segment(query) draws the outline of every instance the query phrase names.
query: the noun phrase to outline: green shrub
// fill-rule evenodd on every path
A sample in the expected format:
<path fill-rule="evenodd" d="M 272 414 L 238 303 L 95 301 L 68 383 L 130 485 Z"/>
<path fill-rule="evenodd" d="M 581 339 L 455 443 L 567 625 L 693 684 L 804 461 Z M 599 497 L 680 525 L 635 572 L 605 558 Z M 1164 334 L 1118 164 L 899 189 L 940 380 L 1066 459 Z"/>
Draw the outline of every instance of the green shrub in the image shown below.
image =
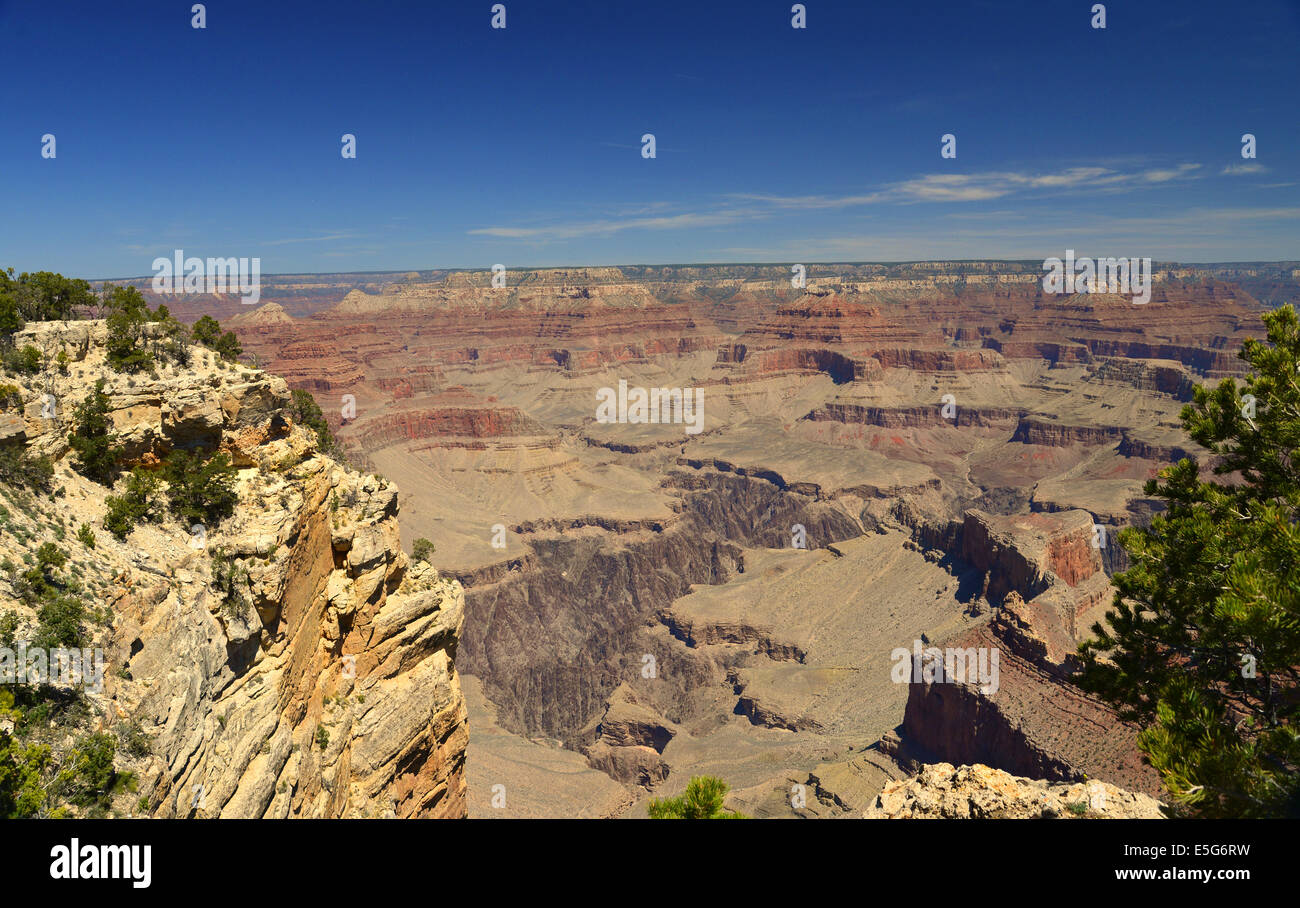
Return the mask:
<path fill-rule="evenodd" d="M 141 522 L 157 522 L 161 516 L 157 507 L 157 491 L 160 484 L 159 478 L 144 468 L 135 467 L 129 476 L 122 496 L 108 496 L 105 500 L 108 510 L 104 519 L 104 527 L 120 540 L 124 541 L 129 533 Z"/>
<path fill-rule="evenodd" d="M 88 478 L 105 485 L 111 485 L 117 473 L 117 463 L 123 450 L 116 443 L 116 435 L 112 433 L 108 413 L 109 397 L 103 393 L 104 379 L 99 379 L 93 389 L 74 411 L 74 430 L 68 436 L 69 443 L 77 455 L 79 461 L 78 470 Z"/>
<path fill-rule="evenodd" d="M 730 786 L 721 779 L 709 776 L 691 777 L 684 794 L 674 798 L 652 799 L 648 806 L 649 816 L 654 819 L 748 819 L 744 815 L 725 809 L 722 803 Z"/>
<path fill-rule="evenodd" d="M 0 731 L 0 816 L 7 818 L 26 818 L 49 815 L 48 807 L 50 798 L 42 782 L 49 772 L 52 761 L 50 749 L 43 745 L 29 745 L 17 740 L 4 731 Z"/>
<path fill-rule="evenodd" d="M 11 647 L 13 646 L 20 620 L 16 612 L 12 610 L 8 610 L 0 615 L 0 645 Z"/>
<path fill-rule="evenodd" d="M 40 349 L 30 344 L 18 349 L 9 346 L 0 351 L 0 358 L 6 371 L 20 374 L 31 375 L 35 374 L 41 370 L 43 358 Z"/>
<path fill-rule="evenodd" d="M 434 544 L 426 538 L 420 537 L 415 540 L 412 547 L 412 557 L 416 560 L 431 563 L 430 558 L 436 551 Z"/>
<path fill-rule="evenodd" d="M 138 720 L 133 719 L 128 722 L 119 722 L 116 728 L 116 732 L 121 739 L 128 753 L 137 758 L 147 756 L 151 750 L 151 739 L 144 731 Z"/>
<path fill-rule="evenodd" d="M 219 323 L 209 316 L 205 315 L 198 320 L 191 329 L 191 336 L 194 341 L 215 351 L 223 361 L 234 362 L 243 351 L 236 335 L 231 331 L 222 332 Z"/>
<path fill-rule="evenodd" d="M 18 577 L 10 580 L 15 593 L 25 604 L 34 607 L 62 590 L 64 585 L 55 572 L 66 563 L 66 555 L 52 543 L 47 542 L 38 549 L 35 558 L 31 558 L 29 553 L 24 553 L 24 563 L 31 566 Z"/>
<path fill-rule="evenodd" d="M 220 452 L 205 460 L 199 455 L 177 450 L 168 457 L 164 473 L 168 483 L 167 496 L 171 513 L 189 523 L 200 522 L 213 527 L 232 513 L 239 497 L 233 488 L 237 473 L 228 454 Z"/>
<path fill-rule="evenodd" d="M 105 733 L 98 733 L 89 736 L 81 742 L 65 760 L 51 787 L 55 796 L 81 807 L 107 809 L 117 776 L 113 768 L 116 743 L 112 735 Z"/>
<path fill-rule="evenodd" d="M 0 482 L 13 486 L 46 493 L 51 490 L 54 471 L 53 464 L 47 456 L 31 457 L 22 444 L 9 444 L 0 447 Z"/>
<path fill-rule="evenodd" d="M 39 626 L 33 638 L 33 646 L 49 649 L 59 647 L 81 647 L 84 642 L 82 623 L 85 617 L 85 606 L 79 598 L 69 595 L 58 595 L 48 600 L 38 611 Z"/>
<path fill-rule="evenodd" d="M 217 320 L 205 314 L 195 322 L 191 329 L 191 336 L 194 342 L 213 349 L 221 337 L 221 329 Z"/>
<path fill-rule="evenodd" d="M 88 548 L 93 549 L 95 546 L 95 535 L 89 524 L 82 523 L 77 532 L 77 537 L 80 542 Z"/>
<path fill-rule="evenodd" d="M 298 389 L 292 391 L 292 400 L 289 411 L 296 423 L 309 427 L 317 434 L 318 448 L 321 452 L 338 458 L 342 457 L 342 451 L 328 424 L 321 409 L 309 391 Z"/>
<path fill-rule="evenodd" d="M 211 560 L 212 580 L 212 588 L 221 598 L 221 612 L 229 618 L 241 613 L 249 603 L 246 594 L 249 584 L 248 572 L 243 566 L 226 555 L 222 549 L 215 549 L 212 554 Z"/>
<path fill-rule="evenodd" d="M 184 326 L 171 314 L 167 306 L 161 304 L 151 317 L 158 327 L 154 332 L 150 344 L 150 350 L 159 361 L 171 361 L 183 366 L 188 366 L 191 360 L 190 337 Z"/>

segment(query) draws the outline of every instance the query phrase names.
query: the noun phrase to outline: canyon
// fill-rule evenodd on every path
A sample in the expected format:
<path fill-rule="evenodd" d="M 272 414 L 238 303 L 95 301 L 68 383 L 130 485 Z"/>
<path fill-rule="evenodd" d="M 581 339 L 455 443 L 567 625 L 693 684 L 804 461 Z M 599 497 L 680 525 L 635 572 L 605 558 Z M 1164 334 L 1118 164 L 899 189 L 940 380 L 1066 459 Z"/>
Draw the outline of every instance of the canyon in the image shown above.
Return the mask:
<path fill-rule="evenodd" d="M 439 569 L 465 589 L 458 657 L 468 704 L 467 803 L 471 817 L 643 816 L 650 797 L 679 793 L 693 774 L 721 775 L 733 786 L 728 805 L 758 817 L 860 816 L 886 787 L 935 763 L 978 764 L 1056 784 L 1095 779 L 1142 796 L 1161 797 L 1160 780 L 1135 749 L 1135 730 L 1071 683 L 1076 648 L 1111 603 L 1110 575 L 1127 563 L 1114 535 L 1159 510 L 1142 488 L 1164 465 L 1204 453 L 1181 432 L 1179 412 L 1195 385 L 1241 374 L 1236 352 L 1269 305 L 1295 297 L 1295 267 L 1154 265 L 1150 303 L 1102 293 L 1044 294 L 1036 265 L 1010 262 L 808 265 L 806 287 L 791 287 L 788 267 L 755 265 L 602 267 L 512 271 L 499 289 L 488 271 L 366 276 L 334 284 L 332 306 L 266 288 L 260 308 L 222 311 L 250 360 L 315 395 L 354 466 L 397 480 L 402 537 L 431 539 Z M 598 421 L 599 392 L 620 386 L 703 390 L 703 431 L 688 434 L 681 423 Z M 946 677 L 899 684 L 891 678 L 891 651 L 921 646 L 998 651 L 1000 682 L 990 691 Z"/>

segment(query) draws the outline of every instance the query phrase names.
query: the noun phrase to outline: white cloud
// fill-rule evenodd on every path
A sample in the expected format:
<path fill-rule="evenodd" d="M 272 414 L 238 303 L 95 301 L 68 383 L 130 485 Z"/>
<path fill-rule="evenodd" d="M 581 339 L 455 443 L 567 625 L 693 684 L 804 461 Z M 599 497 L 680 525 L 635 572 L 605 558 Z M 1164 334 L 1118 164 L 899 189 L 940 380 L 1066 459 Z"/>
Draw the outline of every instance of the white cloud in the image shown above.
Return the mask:
<path fill-rule="evenodd" d="M 473 229 L 468 234 L 543 243 L 590 237 L 606 237 L 630 230 L 676 230 L 726 226 L 761 218 L 779 217 L 784 214 L 860 208 L 883 204 L 910 205 L 914 204 L 982 202 L 1006 198 L 1029 199 L 1080 193 L 1115 193 L 1165 185 L 1172 182 L 1200 178 L 1202 166 L 1194 162 L 1166 167 L 1122 170 L 1109 166 L 1078 166 L 1050 172 L 992 171 L 965 174 L 929 173 L 847 195 L 810 195 L 792 196 L 757 193 L 735 193 L 724 196 L 724 203 L 670 215 L 664 202 L 624 210 L 628 216 L 532 226 L 495 225 Z"/>
<path fill-rule="evenodd" d="M 734 194 L 733 198 L 766 203 L 785 209 L 811 210 L 841 208 L 883 203 L 986 201 L 1034 191 L 1086 190 L 1128 188 L 1159 184 L 1182 178 L 1193 178 L 1201 164 L 1185 163 L 1172 168 L 1152 169 L 1127 173 L 1100 166 L 1076 167 L 1057 172 L 1039 173 L 1000 171 L 969 174 L 929 174 L 885 185 L 876 191 L 842 196 L 784 196 L 753 194 Z"/>
<path fill-rule="evenodd" d="M 1221 175 L 1242 175 L 1262 173 L 1268 172 L 1268 168 L 1261 164 L 1257 163 L 1244 163 L 1242 164 L 1234 164 L 1226 166 L 1220 171 Z"/>

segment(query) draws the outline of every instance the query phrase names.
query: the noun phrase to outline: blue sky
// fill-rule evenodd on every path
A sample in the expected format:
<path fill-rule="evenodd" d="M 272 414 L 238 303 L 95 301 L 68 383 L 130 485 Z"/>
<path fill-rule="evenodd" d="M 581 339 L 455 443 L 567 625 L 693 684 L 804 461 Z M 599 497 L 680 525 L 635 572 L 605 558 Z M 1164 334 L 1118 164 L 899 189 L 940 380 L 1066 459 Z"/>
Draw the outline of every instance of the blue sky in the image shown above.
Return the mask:
<path fill-rule="evenodd" d="M 1300 3 L 1265 0 L 1108 2 L 1106 30 L 1090 27 L 1092 0 L 927 3 L 807 2 L 807 29 L 791 29 L 791 2 L 506 1 L 507 28 L 491 29 L 491 2 L 208 2 L 206 30 L 191 29 L 190 2 L 53 3 L 0 0 L 0 97 L 5 115 L 0 132 L 0 265 L 96 278 L 147 275 L 157 255 L 261 256 L 263 273 L 575 264 L 1029 258 L 1063 254 L 1138 255 L 1185 261 L 1300 259 Z M 956 135 L 957 159 L 940 158 L 940 136 Z M 1257 136 L 1258 158 L 1242 160 L 1241 135 Z M 339 155 L 344 132 L 357 136 L 356 160 Z M 656 135 L 657 158 L 641 157 L 642 134 Z M 41 158 L 41 136 L 56 136 L 57 158 Z"/>

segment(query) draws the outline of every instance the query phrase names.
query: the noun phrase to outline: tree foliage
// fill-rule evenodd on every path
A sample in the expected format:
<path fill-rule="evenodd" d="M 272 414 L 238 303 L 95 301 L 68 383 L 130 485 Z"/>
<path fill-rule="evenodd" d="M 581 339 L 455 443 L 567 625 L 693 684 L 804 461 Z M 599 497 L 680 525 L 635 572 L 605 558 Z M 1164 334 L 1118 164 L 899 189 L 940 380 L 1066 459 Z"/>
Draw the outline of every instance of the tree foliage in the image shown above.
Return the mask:
<path fill-rule="evenodd" d="M 48 746 L 23 743 L 0 729 L 0 817 L 9 819 L 35 817 L 45 815 L 45 808 L 49 798 L 43 783 L 51 762 L 51 755 Z"/>
<path fill-rule="evenodd" d="M 108 333 L 106 345 L 106 357 L 109 364 L 116 372 L 135 373 L 152 370 L 155 358 L 145 344 L 146 326 L 154 317 L 140 291 L 133 286 L 105 286 L 103 297 Z"/>
<path fill-rule="evenodd" d="M 48 745 L 23 742 L 0 730 L 0 818 L 54 818 L 70 816 L 69 805 L 80 807 L 90 815 L 103 814 L 110 805 L 113 792 L 122 778 L 113 768 L 117 741 L 108 733 L 98 733 L 84 736 L 58 760 Z"/>
<path fill-rule="evenodd" d="M 232 514 L 238 499 L 234 486 L 237 473 L 228 454 L 220 452 L 207 459 L 198 454 L 174 450 L 167 458 L 164 474 L 168 484 L 167 495 L 170 511 L 183 521 L 198 522 L 213 526 Z"/>
<path fill-rule="evenodd" d="M 0 482 L 34 491 L 45 492 L 51 491 L 54 472 L 53 462 L 46 456 L 34 457 L 28 454 L 25 446 L 21 444 L 0 445 Z"/>
<path fill-rule="evenodd" d="M 231 331 L 222 331 L 218 321 L 204 314 L 191 328 L 191 335 L 194 341 L 217 352 L 223 359 L 234 362 L 242 352 L 242 348 L 235 333 Z"/>
<path fill-rule="evenodd" d="M 29 321 L 70 320 L 78 317 L 79 310 L 93 307 L 97 301 L 87 281 L 67 278 L 60 274 L 48 272 L 23 273 L 15 277 L 11 268 L 0 272 L 0 334 L 11 334 Z"/>
<path fill-rule="evenodd" d="M 191 336 L 182 323 L 173 316 L 166 305 L 161 305 L 151 314 L 151 319 L 157 326 L 150 339 L 149 348 L 151 354 L 157 360 L 174 362 L 185 368 L 190 362 L 190 354 Z"/>
<path fill-rule="evenodd" d="M 725 781 L 716 777 L 700 776 L 691 778 L 683 794 L 674 798 L 652 799 L 648 806 L 649 816 L 653 819 L 748 819 L 745 815 L 724 809 L 723 802 L 729 787 Z"/>
<path fill-rule="evenodd" d="M 93 389 L 74 411 L 74 427 L 68 438 L 69 444 L 78 456 L 78 471 L 90 479 L 105 485 L 111 485 L 118 471 L 117 464 L 123 450 L 117 443 L 108 418 L 109 398 L 104 392 L 105 379 L 98 379 Z"/>
<path fill-rule="evenodd" d="M 107 511 L 103 523 L 104 527 L 120 540 L 125 540 L 129 533 L 141 522 L 157 522 L 163 517 L 158 506 L 157 493 L 162 480 L 155 474 L 141 467 L 135 467 L 127 479 L 123 494 L 119 496 L 106 496 Z"/>
<path fill-rule="evenodd" d="M 212 589 L 219 595 L 222 604 L 221 609 L 224 615 L 233 616 L 242 613 L 249 605 L 249 575 L 247 570 L 238 560 L 231 557 L 221 548 L 213 550 L 211 557 Z"/>
<path fill-rule="evenodd" d="M 290 412 L 296 423 L 309 427 L 315 431 L 318 439 L 318 448 L 322 453 L 341 458 L 342 451 L 328 424 L 321 409 L 309 391 L 298 389 L 292 391 Z"/>
<path fill-rule="evenodd" d="M 1266 315 L 1267 341 L 1246 340 L 1240 355 L 1252 368 L 1243 385 L 1227 378 L 1214 388 L 1197 387 L 1193 402 L 1182 409 L 1182 421 L 1189 435 L 1211 453 L 1214 479 L 1203 480 L 1194 461 L 1184 459 L 1146 484 L 1146 494 L 1164 499 L 1168 508 L 1145 529 L 1130 528 L 1119 534 L 1132 566 L 1113 580 L 1118 591 L 1105 623 L 1093 626 L 1094 639 L 1079 647 L 1085 664 L 1079 682 L 1117 707 L 1122 717 L 1142 725 L 1139 743 L 1177 801 L 1204 816 L 1300 816 L 1300 738 L 1296 729 L 1300 650 L 1300 324 L 1290 305 Z"/>
<path fill-rule="evenodd" d="M 29 321 L 68 320 L 77 318 L 81 309 L 92 307 L 96 299 L 87 281 L 67 278 L 60 274 L 49 272 L 23 273 L 15 277 L 13 268 L 0 270 L 0 362 L 7 371 L 34 375 L 43 365 L 41 352 L 35 346 L 27 345 L 20 349 L 15 348 L 14 335 Z"/>
<path fill-rule="evenodd" d="M 38 348 L 30 344 L 26 344 L 19 348 L 9 345 L 0 350 L 0 358 L 6 371 L 23 375 L 34 375 L 42 370 L 44 356 Z"/>

